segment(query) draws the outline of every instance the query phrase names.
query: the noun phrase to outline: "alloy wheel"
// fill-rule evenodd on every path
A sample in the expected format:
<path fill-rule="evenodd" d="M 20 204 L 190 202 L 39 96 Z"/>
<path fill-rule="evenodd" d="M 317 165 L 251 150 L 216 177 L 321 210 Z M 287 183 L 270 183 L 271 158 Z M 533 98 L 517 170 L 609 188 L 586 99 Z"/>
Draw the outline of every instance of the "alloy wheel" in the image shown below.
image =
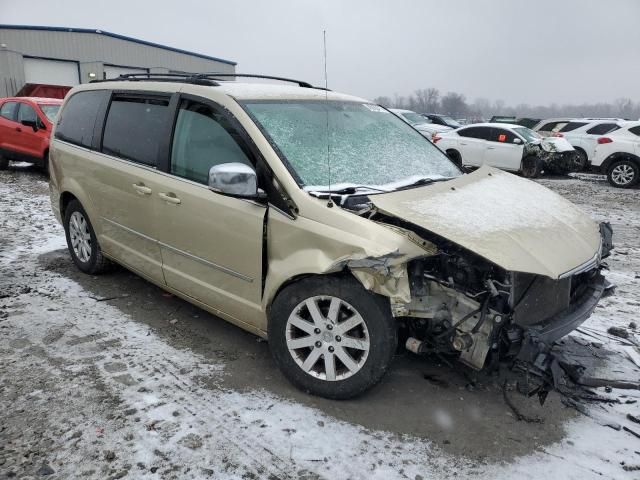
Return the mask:
<path fill-rule="evenodd" d="M 632 182 L 634 178 L 635 174 L 633 167 L 627 164 L 622 163 L 614 167 L 611 172 L 611 177 L 614 183 L 621 186 L 625 186 Z"/>
<path fill-rule="evenodd" d="M 69 222 L 69 233 L 73 250 L 75 254 L 80 261 L 85 263 L 90 260 L 92 251 L 91 236 L 88 224 L 83 214 L 79 211 L 75 211 L 71 215 Z"/>
<path fill-rule="evenodd" d="M 370 349 L 370 337 L 365 321 L 355 308 L 343 300 L 333 296 L 314 296 L 303 301 L 294 308 L 287 321 L 286 330 L 286 343 L 290 354 L 299 367 L 306 373 L 322 380 L 331 381 L 343 380 L 356 374 L 363 366 L 367 359 Z"/>

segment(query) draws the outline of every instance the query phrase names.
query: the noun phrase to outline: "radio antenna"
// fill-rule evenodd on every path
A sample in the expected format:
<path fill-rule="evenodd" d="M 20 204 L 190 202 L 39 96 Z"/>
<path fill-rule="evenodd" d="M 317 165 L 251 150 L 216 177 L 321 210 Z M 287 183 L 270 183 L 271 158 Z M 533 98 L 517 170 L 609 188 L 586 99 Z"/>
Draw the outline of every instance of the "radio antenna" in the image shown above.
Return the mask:
<path fill-rule="evenodd" d="M 325 87 L 326 127 L 327 149 L 327 158 L 328 180 L 328 184 L 329 196 L 327 204 L 327 207 L 332 208 L 333 204 L 331 190 L 331 173 L 330 150 L 329 120 L 328 88 L 327 63 L 326 31 L 323 29 L 324 62 L 324 71 Z"/>

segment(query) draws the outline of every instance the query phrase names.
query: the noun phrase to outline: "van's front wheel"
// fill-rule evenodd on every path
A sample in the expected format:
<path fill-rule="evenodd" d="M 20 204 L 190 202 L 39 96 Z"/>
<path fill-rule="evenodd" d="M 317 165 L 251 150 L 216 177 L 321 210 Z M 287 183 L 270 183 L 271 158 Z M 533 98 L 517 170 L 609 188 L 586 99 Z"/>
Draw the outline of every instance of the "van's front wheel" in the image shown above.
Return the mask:
<path fill-rule="evenodd" d="M 274 359 L 287 378 L 298 387 L 313 394 L 332 399 L 345 399 L 359 395 L 379 382 L 391 363 L 397 344 L 397 333 L 387 300 L 366 290 L 354 278 L 324 277 L 310 277 L 284 288 L 276 298 L 271 308 L 268 331 L 269 343 Z"/>

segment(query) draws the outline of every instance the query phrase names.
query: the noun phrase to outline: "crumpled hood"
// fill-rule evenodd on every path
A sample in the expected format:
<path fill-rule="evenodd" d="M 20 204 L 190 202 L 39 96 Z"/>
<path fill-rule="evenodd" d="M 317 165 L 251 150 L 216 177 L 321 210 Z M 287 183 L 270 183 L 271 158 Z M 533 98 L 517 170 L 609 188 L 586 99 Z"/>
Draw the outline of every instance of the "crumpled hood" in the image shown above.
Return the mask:
<path fill-rule="evenodd" d="M 508 271 L 526 272 L 547 276 L 554 279 L 591 260 L 599 253 L 601 239 L 598 225 L 586 214 L 570 202 L 539 184 L 491 167 L 483 167 L 470 174 L 448 181 L 402 191 L 370 196 L 374 205 L 383 213 L 402 219 L 447 239 L 483 257 Z"/>
<path fill-rule="evenodd" d="M 562 152 L 571 151 L 575 148 L 564 138 L 548 136 L 543 138 L 540 143 L 543 150 L 550 152 Z"/>

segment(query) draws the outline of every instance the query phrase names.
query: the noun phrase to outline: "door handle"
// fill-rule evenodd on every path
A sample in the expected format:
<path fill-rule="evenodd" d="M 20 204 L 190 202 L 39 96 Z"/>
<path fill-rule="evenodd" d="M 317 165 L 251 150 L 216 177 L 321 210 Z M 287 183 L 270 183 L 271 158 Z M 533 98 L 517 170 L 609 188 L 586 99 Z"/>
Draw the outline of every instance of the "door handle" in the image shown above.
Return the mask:
<path fill-rule="evenodd" d="M 20 127 L 16 127 L 16 131 L 18 132 L 22 132 L 22 129 Z"/>
<path fill-rule="evenodd" d="M 487 149 L 492 150 L 496 148 L 497 147 L 488 146 Z"/>
<path fill-rule="evenodd" d="M 152 192 L 151 188 L 147 187 L 142 183 L 136 183 L 132 185 L 134 189 L 138 194 L 143 195 L 150 195 Z"/>
<path fill-rule="evenodd" d="M 465 146 L 467 145 L 467 143 L 461 142 L 460 141 L 460 145 Z"/>
<path fill-rule="evenodd" d="M 161 199 L 169 203 L 177 205 L 181 203 L 181 200 L 172 193 L 167 193 L 162 192 L 158 193 L 158 195 Z"/>

